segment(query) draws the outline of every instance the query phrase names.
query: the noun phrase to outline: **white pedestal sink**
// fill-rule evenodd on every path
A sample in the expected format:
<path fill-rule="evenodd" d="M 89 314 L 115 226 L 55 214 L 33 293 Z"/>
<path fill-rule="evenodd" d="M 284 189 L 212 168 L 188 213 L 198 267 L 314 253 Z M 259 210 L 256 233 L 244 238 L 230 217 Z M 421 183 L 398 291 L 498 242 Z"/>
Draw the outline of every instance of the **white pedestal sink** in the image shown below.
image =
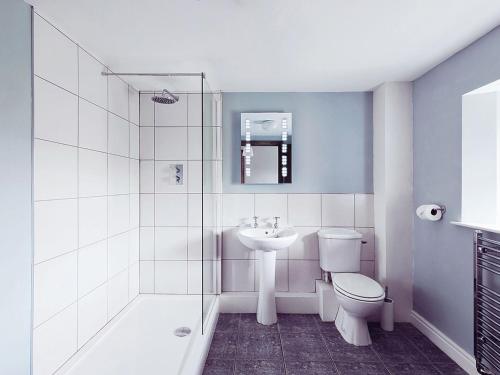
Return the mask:
<path fill-rule="evenodd" d="M 242 227 L 238 232 L 238 239 L 246 246 L 257 251 L 258 258 L 260 259 L 260 276 L 257 318 L 258 322 L 265 325 L 270 325 L 277 322 L 275 295 L 275 277 L 276 251 L 289 247 L 296 239 L 298 235 L 296 231 L 290 227 L 280 228 L 276 229 L 272 228 L 260 228 Z"/>

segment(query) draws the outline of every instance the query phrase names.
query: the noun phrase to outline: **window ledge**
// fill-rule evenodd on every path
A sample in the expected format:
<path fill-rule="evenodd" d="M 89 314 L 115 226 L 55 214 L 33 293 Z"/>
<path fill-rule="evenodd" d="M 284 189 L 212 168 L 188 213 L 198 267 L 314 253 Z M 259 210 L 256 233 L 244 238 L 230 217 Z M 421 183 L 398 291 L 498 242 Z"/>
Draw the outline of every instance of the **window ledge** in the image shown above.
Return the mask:
<path fill-rule="evenodd" d="M 455 221 L 451 221 L 450 224 L 458 226 L 472 229 L 481 230 L 494 233 L 500 233 L 500 227 L 491 225 L 482 224 L 467 222 Z"/>

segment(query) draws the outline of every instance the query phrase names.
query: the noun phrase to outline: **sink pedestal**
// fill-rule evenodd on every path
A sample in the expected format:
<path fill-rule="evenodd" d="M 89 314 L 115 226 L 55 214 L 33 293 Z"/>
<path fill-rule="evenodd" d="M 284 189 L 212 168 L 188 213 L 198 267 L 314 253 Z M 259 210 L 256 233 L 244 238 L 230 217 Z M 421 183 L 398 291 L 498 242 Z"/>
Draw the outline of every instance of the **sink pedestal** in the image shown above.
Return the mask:
<path fill-rule="evenodd" d="M 297 239 L 298 234 L 292 227 L 278 228 L 262 227 L 264 228 L 243 226 L 238 231 L 238 238 L 242 244 L 246 246 L 250 249 L 255 249 L 257 257 L 260 261 L 260 276 L 259 293 L 257 311 L 257 320 L 259 324 L 270 325 L 277 322 L 275 294 L 275 277 L 276 251 L 287 248 Z"/>
<path fill-rule="evenodd" d="M 257 322 L 264 325 L 270 325 L 276 323 L 277 319 L 275 295 L 275 275 L 276 251 L 267 251 L 257 250 L 257 255 L 260 260 L 260 265 L 259 292 L 257 314 Z"/>

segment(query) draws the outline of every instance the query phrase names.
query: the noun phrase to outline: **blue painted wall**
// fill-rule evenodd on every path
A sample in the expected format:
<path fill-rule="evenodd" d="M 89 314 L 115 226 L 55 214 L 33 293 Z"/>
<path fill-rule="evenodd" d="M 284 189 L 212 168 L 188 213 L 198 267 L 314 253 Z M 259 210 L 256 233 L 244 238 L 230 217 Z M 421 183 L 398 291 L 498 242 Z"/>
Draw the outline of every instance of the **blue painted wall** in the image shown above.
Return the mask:
<path fill-rule="evenodd" d="M 449 221 L 460 220 L 461 202 L 461 95 L 500 78 L 500 28 L 497 28 L 416 80 L 414 84 L 414 202 L 415 206 L 425 203 L 438 202 L 446 205 L 447 211 L 444 220 L 434 223 L 415 220 L 414 233 L 414 309 L 471 354 L 473 350 L 473 273 L 472 230 L 452 226 Z"/>
<path fill-rule="evenodd" d="M 18 0 L 1 0 L 0 5 L 0 169 L 2 175 L 0 190 L 0 294 L 2 298 L 0 305 L 0 374 L 24 375 L 30 373 L 31 339 L 31 306 L 32 296 L 31 281 L 32 259 L 32 151 L 32 86 L 31 9 L 25 2 Z"/>
<path fill-rule="evenodd" d="M 373 155 L 372 146 L 372 92 L 336 93 L 223 93 L 223 189 L 225 193 L 271 192 L 275 193 L 296 192 L 307 193 L 350 193 L 354 192 L 373 193 L 372 159 Z M 291 112 L 293 117 L 293 171 L 292 184 L 268 185 L 240 185 L 240 112 Z"/>

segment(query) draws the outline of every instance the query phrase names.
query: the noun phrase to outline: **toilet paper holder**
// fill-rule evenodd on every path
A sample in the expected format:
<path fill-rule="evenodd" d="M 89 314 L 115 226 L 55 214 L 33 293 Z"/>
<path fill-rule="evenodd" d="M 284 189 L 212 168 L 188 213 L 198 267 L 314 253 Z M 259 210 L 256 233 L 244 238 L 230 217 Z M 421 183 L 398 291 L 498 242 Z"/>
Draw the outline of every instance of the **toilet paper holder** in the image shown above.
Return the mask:
<path fill-rule="evenodd" d="M 420 206 L 416 209 L 416 213 L 419 218 L 423 220 L 426 220 L 437 221 L 441 220 L 443 216 L 446 211 L 446 207 L 444 205 L 436 204 L 425 204 Z"/>
<path fill-rule="evenodd" d="M 436 208 L 432 209 L 432 211 L 437 210 L 435 211 L 440 211 L 443 216 L 446 211 L 446 207 L 443 205 L 439 205 L 438 204 L 439 208 Z"/>

